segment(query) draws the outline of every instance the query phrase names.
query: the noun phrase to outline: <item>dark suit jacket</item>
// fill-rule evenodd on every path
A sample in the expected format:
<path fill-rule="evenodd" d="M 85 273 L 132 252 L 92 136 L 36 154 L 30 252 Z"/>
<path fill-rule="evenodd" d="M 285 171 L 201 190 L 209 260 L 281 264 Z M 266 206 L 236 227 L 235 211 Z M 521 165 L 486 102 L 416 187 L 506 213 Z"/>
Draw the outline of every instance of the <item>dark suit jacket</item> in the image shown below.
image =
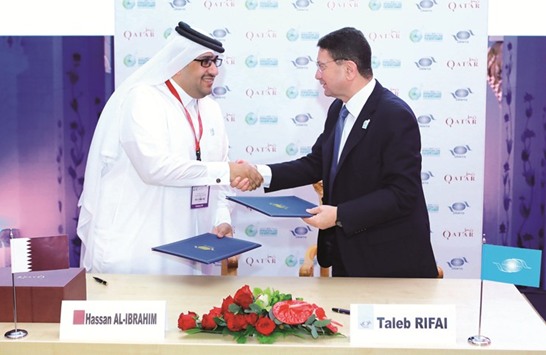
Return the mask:
<path fill-rule="evenodd" d="M 376 82 L 376 86 L 359 115 L 349 135 L 339 160 L 337 173 L 330 192 L 329 171 L 332 159 L 335 124 L 342 105 L 341 100 L 335 100 L 329 108 L 323 132 L 318 138 L 309 155 L 293 161 L 269 165 L 272 170 L 272 181 L 267 192 L 311 184 L 323 179 L 324 192 L 322 203 L 338 207 L 337 216 L 342 225 L 319 231 L 318 242 L 318 262 L 323 267 L 331 267 L 331 239 L 336 239 L 342 260 L 349 276 L 364 277 L 437 277 L 437 268 L 430 241 L 430 225 L 421 180 L 421 148 L 419 128 L 414 113 L 405 102 Z"/>

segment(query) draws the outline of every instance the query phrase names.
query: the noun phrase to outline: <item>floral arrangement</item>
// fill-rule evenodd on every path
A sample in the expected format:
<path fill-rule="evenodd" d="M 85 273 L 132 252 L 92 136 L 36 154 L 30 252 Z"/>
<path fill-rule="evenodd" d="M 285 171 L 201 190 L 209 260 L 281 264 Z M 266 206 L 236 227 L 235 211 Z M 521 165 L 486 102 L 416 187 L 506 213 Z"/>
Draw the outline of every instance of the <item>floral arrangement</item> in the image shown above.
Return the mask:
<path fill-rule="evenodd" d="M 248 337 L 254 337 L 261 343 L 273 343 L 280 336 L 293 335 L 301 337 L 310 336 L 315 339 L 321 336 L 337 336 L 342 335 L 337 328 L 340 324 L 327 318 L 324 309 L 314 304 L 307 303 L 301 299 L 293 299 L 291 294 L 285 294 L 273 289 L 268 288 L 264 289 L 256 288 L 252 291 L 248 285 L 243 285 L 233 296 L 229 296 L 223 300 L 221 307 L 214 307 L 200 319 L 196 312 L 181 313 L 178 319 L 178 327 L 189 334 L 193 334 L 203 332 L 227 335 L 231 335 L 237 343 L 246 343 Z"/>

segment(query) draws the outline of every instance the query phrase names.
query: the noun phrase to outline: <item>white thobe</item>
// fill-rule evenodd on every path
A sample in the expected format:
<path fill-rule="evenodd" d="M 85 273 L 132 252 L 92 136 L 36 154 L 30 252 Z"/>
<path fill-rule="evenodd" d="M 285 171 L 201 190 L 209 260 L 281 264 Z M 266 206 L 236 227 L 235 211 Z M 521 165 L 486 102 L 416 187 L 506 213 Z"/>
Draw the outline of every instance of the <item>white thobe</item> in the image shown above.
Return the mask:
<path fill-rule="evenodd" d="M 94 213 L 87 212 L 83 203 L 78 227 L 84 246 L 82 261 L 88 271 L 100 273 L 191 274 L 210 273 L 207 269 L 180 258 L 153 251 L 153 247 L 212 231 L 213 227 L 224 222 L 231 223 L 226 195 L 233 193 L 229 186 L 228 141 L 222 113 L 217 103 L 208 97 L 198 100 L 198 107 L 204 128 L 201 139 L 201 161 L 196 160 L 194 135 L 180 103 L 168 90 L 165 84 L 155 86 L 137 86 L 131 90 L 122 104 L 119 141 L 120 147 L 118 157 L 104 162 L 97 191 L 84 191 L 84 194 L 98 194 Z M 210 186 L 209 205 L 205 208 L 191 209 L 192 186 Z M 196 117 L 193 117 L 195 129 L 199 131 Z M 176 86 L 183 99 L 188 97 Z"/>

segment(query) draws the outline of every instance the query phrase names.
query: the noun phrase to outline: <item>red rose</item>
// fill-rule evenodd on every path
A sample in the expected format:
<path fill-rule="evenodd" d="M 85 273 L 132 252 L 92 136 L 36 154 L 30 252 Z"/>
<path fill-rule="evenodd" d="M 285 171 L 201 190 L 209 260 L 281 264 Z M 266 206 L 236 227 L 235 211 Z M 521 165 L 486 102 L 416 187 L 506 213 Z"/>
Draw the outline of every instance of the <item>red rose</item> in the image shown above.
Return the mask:
<path fill-rule="evenodd" d="M 254 326 L 256 323 L 258 319 L 258 314 L 254 313 L 249 313 L 244 315 L 248 324 Z"/>
<path fill-rule="evenodd" d="M 234 296 L 234 302 L 240 306 L 244 309 L 248 309 L 250 305 L 254 301 L 254 297 L 250 288 L 248 285 L 245 285 L 236 292 Z"/>
<path fill-rule="evenodd" d="M 224 314 L 225 315 L 228 311 L 229 313 L 229 304 L 230 306 L 233 302 L 234 304 L 234 300 L 232 296 L 228 296 L 228 297 L 224 299 L 222 303 L 221 310 L 222 314 Z"/>
<path fill-rule="evenodd" d="M 188 312 L 187 316 L 183 313 L 180 314 L 178 320 L 178 328 L 184 331 L 190 329 L 197 327 L 196 322 L 197 315 L 193 312 Z"/>
<path fill-rule="evenodd" d="M 216 317 L 220 317 L 222 314 L 222 309 L 218 307 L 212 307 L 214 308 L 209 311 L 209 315 L 215 316 Z"/>
<path fill-rule="evenodd" d="M 261 334 L 267 336 L 271 334 L 275 329 L 276 326 L 274 322 L 270 319 L 266 317 L 260 317 L 256 323 L 256 330 Z"/>
<path fill-rule="evenodd" d="M 214 319 L 216 316 L 210 313 L 209 314 L 203 315 L 201 325 L 203 329 L 208 330 L 212 330 L 216 328 L 217 326 L 216 321 L 215 323 Z"/>
<path fill-rule="evenodd" d="M 247 328 L 247 323 L 245 315 L 241 314 L 234 314 L 231 316 L 227 317 L 226 321 L 227 325 L 227 328 L 231 331 L 235 331 L 233 332 L 240 331 Z"/>
<path fill-rule="evenodd" d="M 234 313 L 227 311 L 229 312 L 224 313 L 223 316 L 224 319 L 227 324 L 227 322 L 228 320 L 233 318 L 235 315 Z"/>

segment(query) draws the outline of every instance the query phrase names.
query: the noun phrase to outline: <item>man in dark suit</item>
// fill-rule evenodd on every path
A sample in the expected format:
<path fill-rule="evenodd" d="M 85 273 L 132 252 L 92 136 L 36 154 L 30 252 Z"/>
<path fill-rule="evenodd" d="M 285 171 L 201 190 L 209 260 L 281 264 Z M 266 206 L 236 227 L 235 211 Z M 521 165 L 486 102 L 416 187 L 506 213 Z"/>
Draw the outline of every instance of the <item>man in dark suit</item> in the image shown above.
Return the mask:
<path fill-rule="evenodd" d="M 315 216 L 303 220 L 309 224 L 320 229 L 318 237 L 318 262 L 323 267 L 332 266 L 332 276 L 435 278 L 438 272 L 430 240 L 429 218 L 421 182 L 420 132 L 414 113 L 406 103 L 375 80 L 371 66 L 371 49 L 362 32 L 353 28 L 343 28 L 326 35 L 318 41 L 317 71 L 315 77 L 322 85 L 325 95 L 336 98 L 329 108 L 324 129 L 308 155 L 293 161 L 269 165 L 271 177 L 267 192 L 311 184 L 322 179 L 324 185 L 323 204 L 308 211 Z M 343 108 L 349 111 L 344 120 L 338 116 Z M 341 125 L 338 129 L 340 138 L 336 138 L 336 125 Z M 339 152 L 335 154 L 335 145 L 339 145 Z"/>

